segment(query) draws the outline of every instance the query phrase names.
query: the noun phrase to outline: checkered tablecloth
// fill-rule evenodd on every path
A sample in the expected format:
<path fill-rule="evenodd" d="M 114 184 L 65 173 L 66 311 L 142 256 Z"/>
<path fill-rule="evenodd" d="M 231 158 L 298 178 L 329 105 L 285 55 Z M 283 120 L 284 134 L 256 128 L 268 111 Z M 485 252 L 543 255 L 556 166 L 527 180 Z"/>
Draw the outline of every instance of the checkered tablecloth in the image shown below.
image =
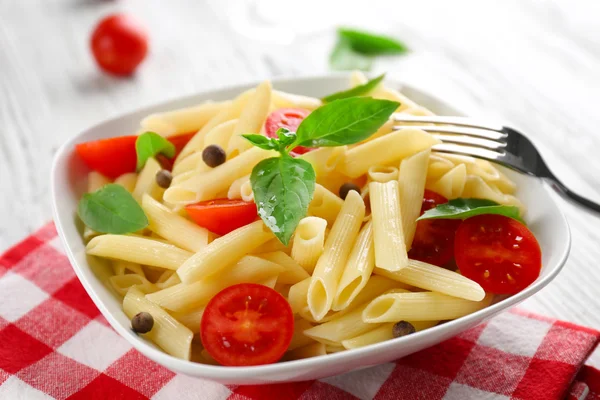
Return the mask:
<path fill-rule="evenodd" d="M 204 400 L 287 399 L 456 399 L 591 399 L 600 400 L 600 372 L 592 367 L 581 367 L 600 340 L 600 332 L 568 323 L 534 315 L 514 309 L 445 342 L 394 362 L 359 371 L 315 381 L 257 386 L 227 386 L 174 373 L 144 357 L 112 330 L 88 296 L 74 274 L 60 244 L 53 224 L 49 224 L 0 256 L 0 400 L 75 399 L 200 399 Z"/>

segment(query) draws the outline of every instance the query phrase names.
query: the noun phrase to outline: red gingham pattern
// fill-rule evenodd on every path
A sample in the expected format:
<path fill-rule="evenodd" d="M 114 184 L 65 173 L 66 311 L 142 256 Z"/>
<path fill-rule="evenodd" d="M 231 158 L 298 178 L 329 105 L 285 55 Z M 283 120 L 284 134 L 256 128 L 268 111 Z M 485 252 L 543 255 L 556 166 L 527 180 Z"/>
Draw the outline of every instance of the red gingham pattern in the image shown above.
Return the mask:
<path fill-rule="evenodd" d="M 176 374 L 144 357 L 112 330 L 84 291 L 63 253 L 53 224 L 49 224 L 6 252 L 0 259 L 0 400 L 9 399 L 201 399 L 211 400 L 316 399 L 428 399 L 541 399 L 600 400 L 600 371 L 583 364 L 600 340 L 600 332 L 514 309 L 440 344 L 391 363 L 316 381 L 258 386 L 229 386 Z"/>

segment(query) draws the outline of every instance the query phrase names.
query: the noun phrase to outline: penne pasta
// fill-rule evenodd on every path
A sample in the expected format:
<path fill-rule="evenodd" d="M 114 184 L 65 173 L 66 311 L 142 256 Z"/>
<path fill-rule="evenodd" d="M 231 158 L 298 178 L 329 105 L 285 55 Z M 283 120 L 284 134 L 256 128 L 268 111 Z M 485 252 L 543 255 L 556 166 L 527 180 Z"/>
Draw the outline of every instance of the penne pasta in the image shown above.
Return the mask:
<path fill-rule="evenodd" d="M 428 149 L 414 155 L 405 159 L 401 162 L 398 181 L 399 181 L 399 188 L 400 208 L 402 216 L 402 224 L 406 249 L 410 250 L 416 229 L 417 223 L 417 219 L 421 213 L 427 174 L 427 167 L 429 162 L 430 150 Z"/>
<path fill-rule="evenodd" d="M 232 182 L 228 190 L 227 197 L 227 198 L 232 199 L 241 199 L 242 197 L 241 191 L 242 185 L 243 185 L 248 182 L 249 182 L 250 176 L 251 175 L 248 175 L 241 177 Z"/>
<path fill-rule="evenodd" d="M 431 292 L 419 292 L 409 293 L 391 293 L 380 296 L 373 300 L 364 310 L 362 318 L 365 322 L 372 323 L 395 322 L 403 320 L 412 321 L 420 321 L 449 320 L 458 318 L 477 311 L 490 305 L 493 298 L 491 294 L 486 295 L 483 300 L 477 302 L 449 296 L 444 294 Z"/>
<path fill-rule="evenodd" d="M 369 168 L 367 174 L 370 181 L 374 182 L 385 183 L 392 180 L 397 180 L 399 171 L 397 167 L 381 166 L 373 166 Z"/>
<path fill-rule="evenodd" d="M 311 275 L 319 258 L 323 252 L 327 222 L 326 220 L 316 217 L 306 217 L 301 220 L 296 229 L 291 252 L 292 258 Z"/>
<path fill-rule="evenodd" d="M 288 293 L 288 303 L 289 303 L 293 313 L 297 313 L 303 309 L 308 306 L 307 299 L 307 295 L 309 287 L 311 282 L 311 278 L 309 277 L 291 286 Z"/>
<path fill-rule="evenodd" d="M 242 200 L 249 202 L 253 202 L 254 200 L 254 195 L 250 180 L 248 180 L 244 182 L 240 188 L 240 193 Z"/>
<path fill-rule="evenodd" d="M 105 234 L 94 238 L 86 245 L 86 254 L 108 258 L 127 261 L 140 264 L 153 266 L 175 270 L 184 264 L 192 255 L 192 253 L 170 244 L 155 240 L 143 237 L 131 235 L 123 235 Z"/>
<path fill-rule="evenodd" d="M 204 147 L 204 138 L 206 134 L 215 127 L 222 123 L 239 117 L 243 108 L 245 107 L 249 100 L 256 90 L 252 89 L 242 93 L 232 101 L 229 107 L 226 107 L 209 120 L 187 144 L 182 150 L 177 160 L 175 160 L 175 166 L 184 160 L 190 155 L 196 152 L 201 151 Z"/>
<path fill-rule="evenodd" d="M 342 163 L 345 157 L 345 154 L 347 150 L 347 146 L 341 146 L 339 147 L 325 147 L 314 150 L 304 154 L 300 158 L 310 163 L 315 171 L 316 175 L 319 177 L 325 176 L 332 173 L 338 165 Z"/>
<path fill-rule="evenodd" d="M 394 338 L 392 329 L 395 323 L 385 323 L 374 329 L 350 339 L 343 340 L 341 343 L 345 349 L 351 349 L 358 348 L 377 343 L 389 340 Z M 437 325 L 440 321 L 409 321 L 413 326 L 417 332 Z"/>
<path fill-rule="evenodd" d="M 208 230 L 199 226 L 183 217 L 171 211 L 148 195 L 144 194 L 142 200 L 142 207 L 149 221 L 148 228 L 153 232 L 181 248 L 193 252 L 197 252 L 208 245 Z"/>
<path fill-rule="evenodd" d="M 351 338 L 353 338 L 379 326 L 376 324 L 364 322 L 362 316 L 364 311 L 368 304 L 363 305 L 344 315 L 319 325 L 315 326 L 304 331 L 305 335 L 317 341 L 326 345 L 340 346 L 342 341 Z"/>
<path fill-rule="evenodd" d="M 116 178 L 114 182 L 115 184 L 119 184 L 125 188 L 128 192 L 132 193 L 134 190 L 138 179 L 138 175 L 136 173 L 132 172 L 131 173 L 127 173 L 123 174 Z"/>
<path fill-rule="evenodd" d="M 139 264 L 121 260 L 113 260 L 112 265 L 113 271 L 115 275 L 136 274 L 145 277 L 145 275 L 141 265 Z"/>
<path fill-rule="evenodd" d="M 226 235 L 216 239 L 191 257 L 176 271 L 184 283 L 191 283 L 218 272 L 251 252 L 256 248 L 274 237 L 272 232 L 265 227 L 263 221 L 255 221 L 255 222 L 235 230 Z"/>
<path fill-rule="evenodd" d="M 198 131 L 203 126 L 212 118 L 222 110 L 230 106 L 230 101 L 216 103 L 208 102 L 195 106 L 150 115 L 141 121 L 141 126 L 143 130 L 156 132 L 164 136 L 173 136 L 176 134 L 186 133 Z"/>
<path fill-rule="evenodd" d="M 327 354 L 325 344 L 315 342 L 311 344 L 304 346 L 288 352 L 283 356 L 282 360 L 287 361 L 309 358 Z"/>
<path fill-rule="evenodd" d="M 309 321 L 299 318 L 294 321 L 294 332 L 289 346 L 288 351 L 294 350 L 300 347 L 302 347 L 315 342 L 313 339 L 305 335 L 304 332 L 307 329 L 311 328 L 313 325 Z"/>
<path fill-rule="evenodd" d="M 350 254 L 339 283 L 332 307 L 332 310 L 339 311 L 348 307 L 349 305 L 365 286 L 370 278 L 374 267 L 375 261 L 373 239 L 373 224 L 369 222 L 363 227 L 358 236 Z"/>
<path fill-rule="evenodd" d="M 221 192 L 227 191 L 233 182 L 241 177 L 250 174 L 253 168 L 256 164 L 264 159 L 274 156 L 276 152 L 264 150 L 256 147 L 243 153 L 239 156 L 216 167 L 204 173 L 194 175 L 190 178 L 174 186 L 172 186 L 164 192 L 164 200 L 174 204 L 184 205 L 211 199 Z"/>
<path fill-rule="evenodd" d="M 484 298 L 485 292 L 479 284 L 453 271 L 430 264 L 415 260 L 409 260 L 407 267 L 398 272 L 392 272 L 377 268 L 375 269 L 375 273 L 396 281 L 419 288 L 473 301 L 479 301 Z"/>
<path fill-rule="evenodd" d="M 268 114 L 271 101 L 272 87 L 270 81 L 265 81 L 257 86 L 255 92 L 243 109 L 227 146 L 227 153 L 228 159 L 233 158 L 252 147 L 252 145 L 245 139 L 241 135 L 249 133 L 256 133 L 260 132 L 262 126 Z"/>
<path fill-rule="evenodd" d="M 278 240 L 280 239 L 274 238 L 261 245 L 254 249 L 252 253 L 259 255 L 263 253 L 268 253 L 276 251 L 280 251 L 284 253 L 288 254 L 290 250 L 288 246 L 285 245 Z"/>
<path fill-rule="evenodd" d="M 322 186 L 318 184 L 315 187 L 313 198 L 309 205 L 308 212 L 309 215 L 319 217 L 327 221 L 328 226 L 332 226 L 336 219 L 344 203 L 342 199 Z"/>
<path fill-rule="evenodd" d="M 348 150 L 345 155 L 344 162 L 338 167 L 339 171 L 352 178 L 356 178 L 368 172 L 374 160 L 383 165 L 400 162 L 404 158 L 427 149 L 440 142 L 430 134 L 418 129 L 412 128 L 405 128 L 359 145 Z"/>
<path fill-rule="evenodd" d="M 140 203 L 144 194 L 147 194 L 158 200 L 162 199 L 162 195 L 165 189 L 160 188 L 156 182 L 156 175 L 162 168 L 158 162 L 153 158 L 149 158 L 139 174 L 132 194 L 135 199 Z"/>
<path fill-rule="evenodd" d="M 398 181 L 390 181 L 386 183 L 370 182 L 369 189 L 373 228 L 373 235 L 375 259 L 375 263 L 379 268 L 391 271 L 398 271 L 406 267 L 408 263 L 408 259 L 402 224 L 402 217 L 400 207 Z"/>
<path fill-rule="evenodd" d="M 183 312 L 195 309 L 204 305 L 216 294 L 223 289 L 229 286 L 240 283 L 262 283 L 268 280 L 282 272 L 284 268 L 277 264 L 260 258 L 255 256 L 244 256 L 228 269 L 227 274 L 217 276 L 213 275 L 189 284 L 181 283 L 153 293 L 146 298 L 152 302 L 170 311 Z"/>
<path fill-rule="evenodd" d="M 272 102 L 276 109 L 283 108 L 301 108 L 311 110 L 315 109 L 322 105 L 321 100 L 316 98 L 300 95 L 285 92 L 276 90 L 272 90 Z"/>
<path fill-rule="evenodd" d="M 130 318 L 141 312 L 148 312 L 153 316 L 154 322 L 152 330 L 142 336 L 149 339 L 164 350 L 167 353 L 175 357 L 186 360 L 190 360 L 191 350 L 191 344 L 194 333 L 162 309 L 145 298 L 143 293 L 136 288 L 130 288 L 123 301 L 123 309 L 126 315 Z"/>
<path fill-rule="evenodd" d="M 121 296 L 125 296 L 130 288 L 134 287 L 141 291 L 141 292 L 145 294 L 154 292 L 158 290 L 156 286 L 147 280 L 143 275 L 133 274 L 127 274 L 123 275 L 117 275 L 109 277 L 109 281 L 113 289 Z"/>
<path fill-rule="evenodd" d="M 200 307 L 195 310 L 189 312 L 183 313 L 171 312 L 171 315 L 178 321 L 189 329 L 195 334 L 200 334 L 200 327 L 202 316 L 204 313 L 204 307 Z"/>
<path fill-rule="evenodd" d="M 323 253 L 317 262 L 311 280 L 308 292 L 308 307 L 314 319 L 318 321 L 324 317 L 331 308 L 336 291 L 338 283 L 349 255 L 351 247 L 357 237 L 365 212 L 365 205 L 358 192 L 350 191 L 326 241 Z"/>
<path fill-rule="evenodd" d="M 427 186 L 428 189 L 440 194 L 450 200 L 461 196 L 465 186 L 467 176 L 466 175 L 466 169 L 465 164 L 459 164 L 445 174 L 437 181 Z"/>
<path fill-rule="evenodd" d="M 293 258 L 281 251 L 277 251 L 273 252 L 260 254 L 260 257 L 266 260 L 270 261 L 283 267 L 283 271 L 279 274 L 278 283 L 285 284 L 295 284 L 309 277 L 309 275 Z"/>

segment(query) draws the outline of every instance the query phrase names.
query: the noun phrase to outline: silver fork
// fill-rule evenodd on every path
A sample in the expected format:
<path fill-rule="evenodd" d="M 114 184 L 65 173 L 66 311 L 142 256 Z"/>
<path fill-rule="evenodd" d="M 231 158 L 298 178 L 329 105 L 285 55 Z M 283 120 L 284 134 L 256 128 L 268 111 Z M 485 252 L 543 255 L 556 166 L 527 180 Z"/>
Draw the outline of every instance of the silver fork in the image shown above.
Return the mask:
<path fill-rule="evenodd" d="M 407 125 L 402 126 L 403 123 L 411 123 L 410 127 L 421 129 L 432 134 L 443 142 L 433 147 L 433 151 L 474 157 L 494 162 L 511 169 L 530 175 L 538 177 L 549 183 L 553 189 L 567 199 L 584 208 L 600 213 L 600 205 L 568 189 L 550 170 L 533 144 L 525 135 L 507 126 L 485 123 L 468 118 L 460 117 L 430 116 L 414 116 L 399 114 L 394 114 L 392 119 L 399 124 L 393 128 L 398 129 L 408 127 Z M 442 125 L 411 125 L 415 123 L 430 124 L 444 124 Z"/>

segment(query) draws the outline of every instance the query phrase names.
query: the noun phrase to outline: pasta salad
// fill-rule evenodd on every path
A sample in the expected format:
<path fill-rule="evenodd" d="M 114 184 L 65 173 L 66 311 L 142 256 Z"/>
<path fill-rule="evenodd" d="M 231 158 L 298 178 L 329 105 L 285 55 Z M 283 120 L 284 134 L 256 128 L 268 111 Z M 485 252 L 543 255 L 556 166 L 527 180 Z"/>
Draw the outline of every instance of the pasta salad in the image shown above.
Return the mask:
<path fill-rule="evenodd" d="M 395 113 L 427 116 L 433 113 L 383 83 L 384 75 L 368 81 L 361 73 L 352 74 L 350 89 L 318 99 L 274 90 L 268 80 L 228 101 L 203 103 L 196 106 L 151 115 L 142 120 L 137 134 L 77 144 L 75 152 L 90 169 L 87 193 L 82 196 L 77 211 L 84 225 L 87 255 L 104 259 L 113 271 L 107 283 L 122 299 L 124 312 L 132 321 L 132 329 L 174 357 L 201 363 L 230 366 L 259 365 L 329 354 L 408 335 L 477 311 L 491 304 L 495 295 L 518 293 L 538 278 L 541 268 L 541 248 L 523 220 L 524 206 L 515 196 L 516 186 L 500 169 L 486 161 L 436 152 L 437 137 L 407 124 L 397 128 L 390 117 Z"/>

